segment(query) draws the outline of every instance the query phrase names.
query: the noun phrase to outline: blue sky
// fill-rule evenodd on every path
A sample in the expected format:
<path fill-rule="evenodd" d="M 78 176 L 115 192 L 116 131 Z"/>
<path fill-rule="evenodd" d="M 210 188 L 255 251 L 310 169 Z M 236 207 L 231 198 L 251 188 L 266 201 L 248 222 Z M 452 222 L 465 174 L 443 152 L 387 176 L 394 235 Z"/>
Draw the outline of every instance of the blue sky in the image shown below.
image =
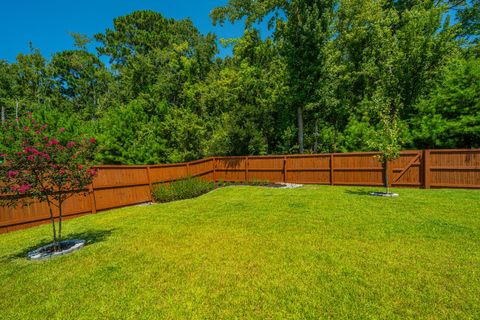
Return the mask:
<path fill-rule="evenodd" d="M 112 22 L 114 18 L 137 10 L 148 9 L 160 12 L 167 17 L 179 19 L 184 18 L 191 18 L 198 29 L 203 33 L 211 31 L 215 32 L 219 38 L 240 37 L 243 32 L 243 23 L 226 24 L 222 27 L 213 27 L 209 14 L 212 9 L 225 4 L 228 0 L 72 0 L 68 1 L 50 0 L 0 0 L 0 58 L 13 62 L 18 53 L 27 53 L 29 41 L 33 43 L 34 47 L 39 48 L 44 56 L 50 58 L 52 53 L 72 48 L 73 42 L 67 32 L 76 32 L 91 36 L 112 27 Z M 222 49 L 221 56 L 228 54 L 229 50 Z"/>

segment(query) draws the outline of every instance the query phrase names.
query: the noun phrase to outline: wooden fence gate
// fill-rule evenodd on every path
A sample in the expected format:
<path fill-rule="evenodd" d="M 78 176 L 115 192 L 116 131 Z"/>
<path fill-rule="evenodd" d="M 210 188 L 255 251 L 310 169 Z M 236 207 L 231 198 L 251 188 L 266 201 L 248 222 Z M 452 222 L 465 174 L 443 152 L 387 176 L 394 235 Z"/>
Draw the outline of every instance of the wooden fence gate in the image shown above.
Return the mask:
<path fill-rule="evenodd" d="M 390 185 L 392 186 L 419 187 L 423 185 L 423 169 L 422 165 L 423 153 L 422 151 L 409 151 L 405 152 L 402 152 L 399 159 L 395 160 L 392 164 L 391 169 L 389 173 L 390 181 Z"/>

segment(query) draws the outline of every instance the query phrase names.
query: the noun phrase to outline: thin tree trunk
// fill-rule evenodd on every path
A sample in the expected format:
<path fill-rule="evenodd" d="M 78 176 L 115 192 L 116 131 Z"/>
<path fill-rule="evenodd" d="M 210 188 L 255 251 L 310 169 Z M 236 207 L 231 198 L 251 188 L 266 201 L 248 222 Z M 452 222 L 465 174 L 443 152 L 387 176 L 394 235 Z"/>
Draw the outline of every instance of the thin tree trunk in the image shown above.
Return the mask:
<path fill-rule="evenodd" d="M 16 99 L 16 104 L 15 113 L 15 117 L 16 121 L 18 121 L 18 117 L 19 107 L 18 99 Z"/>
<path fill-rule="evenodd" d="M 384 162 L 385 177 L 385 181 L 386 193 L 388 194 L 390 190 L 389 189 L 389 184 L 388 167 L 388 160 Z"/>
<path fill-rule="evenodd" d="M 6 107 L 2 106 L 1 111 L 1 119 L 2 125 L 5 121 L 5 108 Z"/>
<path fill-rule="evenodd" d="M 49 210 L 51 222 L 52 223 L 53 235 L 53 241 L 55 249 L 56 251 L 58 248 L 58 244 L 57 240 L 55 223 L 54 218 L 52 206 L 51 201 L 50 201 L 47 196 L 47 202 Z"/>
<path fill-rule="evenodd" d="M 315 119 L 314 134 L 314 142 L 313 153 L 317 153 L 318 149 L 318 139 L 319 135 L 318 130 L 318 119 Z"/>
<path fill-rule="evenodd" d="M 62 204 L 63 202 L 59 200 L 58 202 L 59 214 L 59 228 L 58 237 L 60 244 L 62 240 Z"/>
<path fill-rule="evenodd" d="M 37 110 L 40 110 L 40 92 L 39 94 L 38 89 L 36 93 L 37 99 Z"/>
<path fill-rule="evenodd" d="M 93 105 L 92 116 L 91 114 L 92 118 L 93 123 L 96 120 L 95 113 L 97 106 L 96 106 L 97 104 L 95 91 L 94 89 L 93 98 Z"/>
<path fill-rule="evenodd" d="M 298 137 L 299 153 L 302 154 L 304 153 L 304 130 L 303 111 L 303 107 L 299 106 L 297 109 L 298 130 Z"/>
<path fill-rule="evenodd" d="M 335 123 L 334 128 L 334 132 L 333 149 L 333 153 L 335 153 L 336 152 L 338 135 L 337 125 Z"/>

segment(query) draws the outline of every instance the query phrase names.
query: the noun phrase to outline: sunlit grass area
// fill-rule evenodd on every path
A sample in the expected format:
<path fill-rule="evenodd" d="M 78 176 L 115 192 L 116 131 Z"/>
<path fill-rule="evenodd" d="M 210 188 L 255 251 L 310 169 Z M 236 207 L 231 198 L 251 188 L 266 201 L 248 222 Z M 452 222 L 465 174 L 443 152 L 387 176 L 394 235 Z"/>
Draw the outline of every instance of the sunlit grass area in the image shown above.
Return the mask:
<path fill-rule="evenodd" d="M 419 319 L 480 318 L 480 190 L 432 190 L 398 189 L 399 198 L 380 198 L 367 195 L 371 188 L 307 186 L 299 189 L 274 189 L 258 187 L 233 187 L 218 189 L 195 199 L 155 205 L 123 208 L 67 221 L 64 226 L 68 237 L 88 239 L 88 246 L 74 253 L 42 262 L 33 262 L 25 259 L 26 252 L 50 240 L 50 225 L 0 235 L 0 318 L 5 319 L 181 319 L 185 318 L 206 319 L 376 318 Z"/>

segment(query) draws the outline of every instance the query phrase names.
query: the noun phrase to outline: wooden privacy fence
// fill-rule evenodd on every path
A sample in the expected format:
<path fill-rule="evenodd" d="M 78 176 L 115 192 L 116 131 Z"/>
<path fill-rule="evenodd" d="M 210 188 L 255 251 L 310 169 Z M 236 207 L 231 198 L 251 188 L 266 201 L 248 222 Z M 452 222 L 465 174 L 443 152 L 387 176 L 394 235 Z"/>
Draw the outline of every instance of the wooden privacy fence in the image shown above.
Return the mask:
<path fill-rule="evenodd" d="M 86 195 L 77 195 L 67 200 L 64 205 L 64 215 L 66 219 L 109 209 L 153 201 L 151 191 L 154 184 L 171 182 L 188 176 L 199 177 L 211 181 L 232 181 L 236 182 L 258 180 L 267 180 L 273 182 L 285 182 L 309 184 L 375 186 L 384 186 L 384 169 L 375 157 L 376 152 L 363 152 L 361 153 L 346 153 L 303 155 L 249 156 L 235 157 L 216 157 L 178 164 L 128 166 L 116 165 L 97 166 L 98 174 Z M 394 187 L 452 188 L 480 188 L 480 149 L 403 151 L 400 157 L 389 165 L 389 183 Z M 7 232 L 49 222 L 48 207 L 44 204 L 36 203 L 30 206 L 13 208 L 0 207 L 0 233 Z"/>
<path fill-rule="evenodd" d="M 213 180 L 214 157 L 186 163 L 162 165 L 107 165 L 97 166 L 98 174 L 89 188 L 86 196 L 82 194 L 76 195 L 66 200 L 63 209 L 63 218 L 67 219 L 88 214 L 94 214 L 99 211 L 131 205 L 144 203 L 152 201 L 151 191 L 154 184 L 171 182 L 189 176 L 198 176 L 209 180 Z M 35 203 L 25 207 L 19 206 L 15 208 L 0 207 L 0 234 L 41 224 L 50 222 L 48 207 L 46 203 Z M 58 215 L 58 211 L 54 209 L 54 215 Z"/>

